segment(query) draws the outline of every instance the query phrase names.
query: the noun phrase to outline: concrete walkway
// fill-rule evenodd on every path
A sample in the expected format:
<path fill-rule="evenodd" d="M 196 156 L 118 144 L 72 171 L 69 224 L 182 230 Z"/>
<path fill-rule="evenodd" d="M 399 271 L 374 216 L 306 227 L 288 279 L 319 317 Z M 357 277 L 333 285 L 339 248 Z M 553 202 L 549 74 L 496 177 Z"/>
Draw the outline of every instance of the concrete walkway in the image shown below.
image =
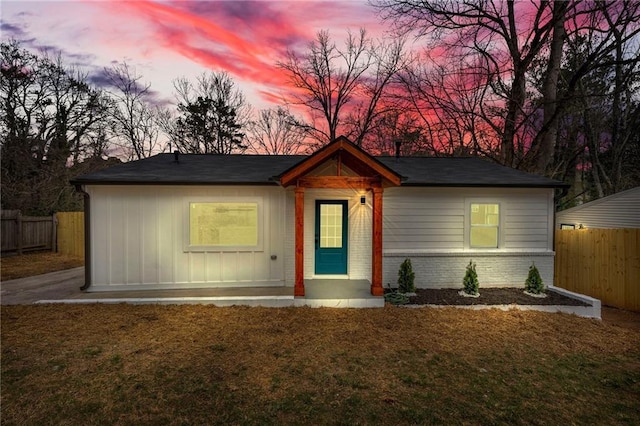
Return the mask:
<path fill-rule="evenodd" d="M 84 283 L 84 267 L 80 267 L 36 276 L 4 281 L 0 283 L 0 300 L 3 305 L 8 304 L 32 304 L 39 300 L 48 299 L 63 299 L 72 297 L 81 294 L 80 288 Z"/>
<path fill-rule="evenodd" d="M 115 291 L 103 292 L 84 292 L 79 289 L 84 283 L 84 267 L 73 269 L 8 281 L 0 283 L 0 299 L 2 304 L 67 303 L 126 303 L 143 304 L 147 303 L 158 304 L 213 304 L 219 306 L 229 306 L 236 305 L 282 307 L 287 306 L 336 307 L 384 307 L 384 298 L 371 296 L 369 282 L 365 280 L 305 280 L 306 297 L 294 297 L 293 287 L 234 287 L 164 290 Z"/>

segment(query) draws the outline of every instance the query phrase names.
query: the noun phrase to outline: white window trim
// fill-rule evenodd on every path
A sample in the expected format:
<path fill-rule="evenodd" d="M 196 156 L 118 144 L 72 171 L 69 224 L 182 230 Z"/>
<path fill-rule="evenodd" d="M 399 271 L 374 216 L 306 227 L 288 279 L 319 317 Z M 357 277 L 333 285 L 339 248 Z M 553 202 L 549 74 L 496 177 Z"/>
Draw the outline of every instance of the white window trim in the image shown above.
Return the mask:
<path fill-rule="evenodd" d="M 504 228 L 505 224 L 504 217 L 505 219 L 504 205 L 506 204 L 502 199 L 494 198 L 465 198 L 464 230 L 464 249 L 470 251 L 478 252 L 491 251 L 495 251 L 504 249 Z M 470 242 L 471 226 L 470 222 L 471 218 L 471 204 L 497 204 L 499 208 L 498 239 L 498 247 L 471 247 Z"/>
<path fill-rule="evenodd" d="M 224 196 L 222 197 L 189 197 L 184 199 L 183 206 L 184 215 L 183 236 L 183 252 L 262 252 L 264 244 L 264 206 L 262 197 L 242 197 Z M 253 246 L 201 245 L 190 245 L 190 203 L 257 203 L 257 244 Z"/>

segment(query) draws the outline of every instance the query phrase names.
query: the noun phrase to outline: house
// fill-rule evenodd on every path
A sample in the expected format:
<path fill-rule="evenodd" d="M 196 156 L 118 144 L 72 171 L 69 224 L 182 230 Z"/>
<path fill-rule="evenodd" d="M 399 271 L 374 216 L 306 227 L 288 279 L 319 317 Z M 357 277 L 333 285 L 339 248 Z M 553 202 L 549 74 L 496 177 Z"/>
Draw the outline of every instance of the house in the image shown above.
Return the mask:
<path fill-rule="evenodd" d="M 580 229 L 585 228 L 589 229 L 606 228 L 640 228 L 640 186 L 605 197 L 568 209 L 558 212 L 556 216 L 556 227 L 559 229 Z"/>
<path fill-rule="evenodd" d="M 411 258 L 418 287 L 460 287 L 468 261 L 475 261 L 482 286 L 519 286 L 525 281 L 529 267 L 534 261 L 547 285 L 553 285 L 554 190 L 567 186 L 561 182 L 511 169 L 476 158 L 373 157 L 342 137 L 309 156 L 161 154 L 79 177 L 73 183 L 85 196 L 87 255 L 85 291 L 283 286 L 293 287 L 295 296 L 305 296 L 305 287 L 317 280 L 333 280 L 338 287 L 343 281 L 366 281 L 373 296 L 383 295 L 383 287 L 396 285 L 398 267 L 406 257 Z"/>

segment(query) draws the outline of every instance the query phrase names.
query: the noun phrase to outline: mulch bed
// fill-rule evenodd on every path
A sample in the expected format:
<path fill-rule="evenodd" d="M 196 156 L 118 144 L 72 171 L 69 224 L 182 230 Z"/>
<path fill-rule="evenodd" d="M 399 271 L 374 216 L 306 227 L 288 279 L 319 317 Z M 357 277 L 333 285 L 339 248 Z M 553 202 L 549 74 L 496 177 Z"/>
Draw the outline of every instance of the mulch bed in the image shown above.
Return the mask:
<path fill-rule="evenodd" d="M 521 288 L 481 288 L 479 297 L 475 298 L 471 297 L 464 297 L 459 295 L 460 289 L 416 289 L 417 296 L 410 297 L 409 304 L 427 305 L 425 304 L 442 305 L 507 305 L 511 304 L 526 305 L 554 305 L 577 306 L 590 306 L 583 302 L 560 294 L 553 291 L 546 291 L 547 298 L 538 298 L 526 295 Z"/>

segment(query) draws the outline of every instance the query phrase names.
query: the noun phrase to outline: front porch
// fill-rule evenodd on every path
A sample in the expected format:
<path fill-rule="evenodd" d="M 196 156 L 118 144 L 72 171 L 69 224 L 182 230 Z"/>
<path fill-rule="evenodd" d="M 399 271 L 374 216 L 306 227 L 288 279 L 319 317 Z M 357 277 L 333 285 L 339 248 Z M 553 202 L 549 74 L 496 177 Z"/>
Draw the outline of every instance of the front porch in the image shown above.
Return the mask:
<path fill-rule="evenodd" d="M 294 195 L 294 296 L 300 298 L 306 297 L 308 291 L 307 284 L 313 282 L 308 278 L 313 275 L 349 274 L 348 265 L 348 231 L 349 223 L 348 210 L 349 202 L 342 197 L 338 198 L 329 194 L 329 198 L 311 196 L 315 203 L 315 232 L 305 231 L 306 212 L 311 207 L 306 205 L 305 194 L 312 191 L 323 190 L 337 193 L 342 190 L 352 190 L 360 194 L 360 205 L 367 205 L 367 193 L 371 201 L 370 251 L 369 296 L 381 298 L 384 294 L 382 283 L 383 194 L 385 188 L 400 185 L 403 177 L 374 158 L 342 136 L 282 173 L 277 179 L 283 188 L 291 188 Z M 312 247 L 315 257 L 313 271 L 305 271 L 305 253 Z M 359 305 L 369 299 L 360 299 L 354 304 Z M 337 211 L 329 206 L 338 206 Z"/>

